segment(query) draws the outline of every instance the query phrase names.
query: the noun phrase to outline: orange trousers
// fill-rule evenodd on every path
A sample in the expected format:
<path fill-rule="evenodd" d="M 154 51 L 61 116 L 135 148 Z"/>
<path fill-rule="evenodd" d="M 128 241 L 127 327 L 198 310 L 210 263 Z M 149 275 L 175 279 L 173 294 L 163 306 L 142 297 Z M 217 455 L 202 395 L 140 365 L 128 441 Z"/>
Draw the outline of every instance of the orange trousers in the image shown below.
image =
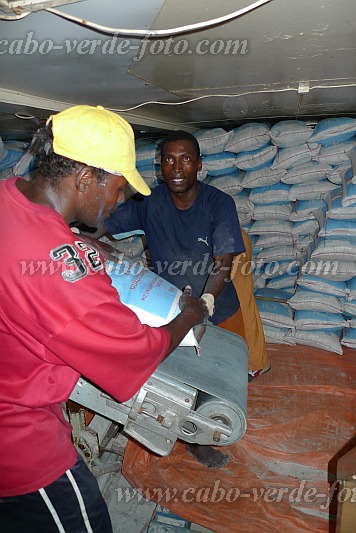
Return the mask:
<path fill-rule="evenodd" d="M 244 338 L 248 346 L 248 370 L 258 370 L 269 365 L 266 344 L 261 320 L 254 295 L 254 291 L 251 265 L 252 255 L 252 244 L 250 239 L 243 229 L 241 228 L 243 238 L 246 250 L 246 252 L 234 258 L 231 273 L 232 283 L 233 281 L 240 303 L 240 309 L 231 317 L 218 326 L 222 328 L 237 334 Z"/>

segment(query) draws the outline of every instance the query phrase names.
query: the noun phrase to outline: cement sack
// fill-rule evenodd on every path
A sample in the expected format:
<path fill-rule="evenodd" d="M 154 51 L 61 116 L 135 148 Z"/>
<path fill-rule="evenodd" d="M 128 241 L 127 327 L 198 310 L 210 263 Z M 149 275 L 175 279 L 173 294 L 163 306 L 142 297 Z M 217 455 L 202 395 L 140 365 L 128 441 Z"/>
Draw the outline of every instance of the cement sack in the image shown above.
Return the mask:
<path fill-rule="evenodd" d="M 328 260 L 332 261 L 336 260 L 345 261 L 356 261 L 356 241 L 349 239 L 339 239 L 329 238 L 327 239 L 318 239 L 316 249 L 312 252 L 311 259 L 315 261 L 323 261 Z"/>
<path fill-rule="evenodd" d="M 294 328 L 293 310 L 289 306 L 288 304 L 283 303 L 274 301 L 270 301 L 257 299 L 256 301 L 262 322 L 264 324 L 276 327 L 289 328 Z"/>
<path fill-rule="evenodd" d="M 243 188 L 242 186 L 243 172 L 236 171 L 229 174 L 218 176 L 208 176 L 204 181 L 208 184 L 230 195 L 237 194 L 241 192 Z"/>
<path fill-rule="evenodd" d="M 356 147 L 356 140 L 351 140 L 349 141 L 334 145 L 325 147 L 321 147 L 320 152 L 315 159 L 321 163 L 325 163 L 333 166 L 337 166 L 341 164 L 348 163 L 350 159 L 347 154 Z"/>
<path fill-rule="evenodd" d="M 269 279 L 266 285 L 269 288 L 274 289 L 278 289 L 288 291 L 292 294 L 295 292 L 295 285 L 297 278 L 297 274 L 283 274 L 273 278 Z"/>
<path fill-rule="evenodd" d="M 222 176 L 236 172 L 236 167 L 235 154 L 228 152 L 218 152 L 220 153 L 208 155 L 203 157 L 202 162 L 202 169 L 207 172 L 208 175 L 213 176 Z"/>
<path fill-rule="evenodd" d="M 329 175 L 333 172 L 333 168 L 331 165 L 320 163 L 316 161 L 310 161 L 310 162 L 290 168 L 286 173 L 281 179 L 282 182 L 290 185 L 306 183 L 320 181 L 326 178 L 329 178 Z"/>
<path fill-rule="evenodd" d="M 234 129 L 230 132 L 230 136 L 225 149 L 231 152 L 237 153 L 250 151 L 259 149 L 268 145 L 270 141 L 269 132 L 270 129 L 268 125 L 261 123 L 248 123 Z"/>
<path fill-rule="evenodd" d="M 297 283 L 299 287 L 314 291 L 337 296 L 343 298 L 351 291 L 345 281 L 336 281 L 324 279 L 321 279 L 318 275 L 314 276 L 310 274 L 304 274 L 298 278 Z"/>
<path fill-rule="evenodd" d="M 201 153 L 203 156 L 215 154 L 224 151 L 227 143 L 230 136 L 230 132 L 228 132 L 221 128 L 210 128 L 212 129 L 200 130 L 193 134 L 198 141 Z"/>
<path fill-rule="evenodd" d="M 311 138 L 311 142 L 316 142 L 321 144 L 324 146 L 330 146 L 350 140 L 356 135 L 356 119 L 349 117 L 333 117 L 331 118 L 321 120 L 315 127 Z"/>
<path fill-rule="evenodd" d="M 270 165 L 274 159 L 277 153 L 277 147 L 272 145 L 267 145 L 265 147 L 251 151 L 241 152 L 236 156 L 236 166 L 242 170 L 249 171 L 257 170 L 261 169 Z"/>
<path fill-rule="evenodd" d="M 253 215 L 254 220 L 278 219 L 285 220 L 289 220 L 293 210 L 293 205 L 291 202 L 287 203 L 283 202 L 277 202 L 274 204 L 259 204 L 255 205 Z"/>
<path fill-rule="evenodd" d="M 175 317 L 180 313 L 179 300 L 183 292 L 164 279 L 148 269 L 144 267 L 138 262 L 123 261 L 122 263 L 116 263 L 109 261 L 106 264 L 106 270 L 111 279 L 113 287 L 117 289 L 121 302 L 134 311 L 142 323 L 154 327 L 159 327 L 170 322 Z M 180 344 L 182 346 L 198 346 L 193 330 L 190 330 Z"/>
<path fill-rule="evenodd" d="M 297 120 L 285 120 L 275 124 L 270 131 L 270 135 L 272 143 L 277 146 L 281 148 L 287 148 L 297 146 L 302 144 L 308 141 L 313 134 L 313 130 L 307 126 L 305 122 Z"/>
<path fill-rule="evenodd" d="M 293 336 L 294 331 L 293 328 L 276 327 L 265 324 L 263 324 L 263 329 L 266 341 L 269 344 L 281 344 L 296 345 L 296 342 Z"/>
<path fill-rule="evenodd" d="M 297 331 L 326 330 L 330 330 L 336 332 L 341 330 L 348 326 L 348 324 L 341 313 L 324 312 L 313 310 L 296 310 L 294 320 Z"/>
<path fill-rule="evenodd" d="M 255 204 L 265 204 L 270 203 L 274 204 L 278 199 L 278 202 L 284 201 L 289 203 L 289 196 L 290 186 L 286 184 L 282 183 L 277 183 L 277 184 L 269 186 L 258 187 L 251 190 L 249 200 Z"/>
<path fill-rule="evenodd" d="M 312 291 L 299 289 L 288 301 L 288 304 L 296 311 L 300 310 L 309 311 L 307 310 L 333 313 L 342 313 L 342 299 L 330 294 L 328 295 Z"/>
<path fill-rule="evenodd" d="M 338 188 L 339 186 L 333 183 L 326 179 L 323 180 L 309 183 L 295 184 L 290 187 L 289 196 L 290 201 L 302 200 L 306 200 L 323 199 L 329 192 Z"/>
<path fill-rule="evenodd" d="M 296 166 L 308 163 L 316 159 L 320 151 L 321 145 L 316 143 L 308 143 L 308 142 L 301 145 L 289 148 L 283 148 L 279 149 L 275 158 L 271 166 L 271 169 L 289 169 Z"/>
<path fill-rule="evenodd" d="M 326 217 L 332 219 L 336 219 L 347 220 L 356 217 L 356 206 L 346 207 L 342 206 L 342 190 L 338 189 L 333 191 L 324 198 L 327 204 L 327 210 Z"/>
<path fill-rule="evenodd" d="M 264 167 L 258 170 L 246 171 L 242 181 L 243 188 L 251 188 L 264 187 L 278 184 L 280 182 L 287 172 L 288 171 L 284 169 L 278 170 L 273 170 L 269 167 Z"/>
<path fill-rule="evenodd" d="M 297 344 L 309 346 L 336 353 L 342 356 L 343 350 L 340 341 L 339 333 L 333 331 L 321 330 L 316 330 L 318 329 L 308 331 L 304 330 L 300 330 L 296 329 L 294 335 Z"/>
<path fill-rule="evenodd" d="M 293 211 L 289 219 L 290 221 L 295 222 L 306 220 L 309 220 L 321 217 L 324 218 L 327 210 L 327 205 L 324 199 L 314 199 L 310 200 L 298 200 L 295 202 Z"/>

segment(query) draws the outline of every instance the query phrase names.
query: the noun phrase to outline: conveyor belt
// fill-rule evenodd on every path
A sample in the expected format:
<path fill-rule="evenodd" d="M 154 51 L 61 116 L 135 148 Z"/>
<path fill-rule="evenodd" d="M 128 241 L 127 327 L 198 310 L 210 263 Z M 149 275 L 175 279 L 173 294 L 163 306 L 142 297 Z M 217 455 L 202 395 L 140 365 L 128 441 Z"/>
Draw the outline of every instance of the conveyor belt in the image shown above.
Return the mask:
<path fill-rule="evenodd" d="M 81 378 L 71 396 L 72 400 L 112 420 L 124 425 L 125 431 L 150 449 L 161 455 L 169 455 L 177 438 L 193 443 L 204 444 L 227 445 L 242 437 L 246 429 L 246 415 L 248 376 L 247 359 L 247 345 L 241 337 L 215 326 L 209 325 L 201 343 L 201 355 L 197 357 L 194 347 L 178 347 L 161 365 L 135 396 L 127 402 L 121 404 Z"/>
<path fill-rule="evenodd" d="M 222 417 L 227 414 L 232 417 L 235 412 L 233 432 L 236 440 L 242 436 L 246 428 L 246 416 L 248 373 L 248 357 L 247 346 L 244 340 L 239 336 L 209 324 L 200 344 L 201 354 L 198 358 L 190 347 L 179 347 L 165 360 L 161 364 L 158 369 L 159 372 L 166 375 L 200 391 L 197 398 L 196 411 L 205 415 L 209 412 L 208 403 L 212 409 L 214 403 L 217 417 L 220 411 Z"/>

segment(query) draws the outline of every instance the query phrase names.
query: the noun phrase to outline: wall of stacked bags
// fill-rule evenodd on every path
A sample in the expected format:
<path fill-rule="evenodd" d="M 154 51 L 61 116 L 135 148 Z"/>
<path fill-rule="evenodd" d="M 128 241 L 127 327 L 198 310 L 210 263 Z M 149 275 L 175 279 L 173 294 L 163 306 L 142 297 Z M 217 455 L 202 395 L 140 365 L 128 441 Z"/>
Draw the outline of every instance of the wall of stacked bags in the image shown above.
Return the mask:
<path fill-rule="evenodd" d="M 341 354 L 345 345 L 356 349 L 356 118 L 340 117 L 322 120 L 313 127 L 300 120 L 284 120 L 271 127 L 264 123 L 248 123 L 230 131 L 219 128 L 201 130 L 195 133 L 201 148 L 203 166 L 199 179 L 222 190 L 232 196 L 236 204 L 240 222 L 251 238 L 253 245 L 253 271 L 256 297 L 268 342 L 309 345 Z M 137 168 L 152 189 L 161 182 L 159 159 L 159 141 L 138 140 L 136 144 Z"/>
<path fill-rule="evenodd" d="M 35 163 L 34 157 L 28 151 L 29 143 L 21 141 L 2 141 L 0 136 L 0 181 L 14 175 L 24 175 L 31 171 L 34 167 Z"/>
<path fill-rule="evenodd" d="M 344 117 L 321 120 L 314 128 L 299 120 L 284 120 L 272 126 L 264 123 L 248 123 L 230 131 L 219 128 L 201 130 L 195 133 L 201 148 L 203 167 L 198 178 L 230 194 L 236 203 L 240 222 L 253 242 L 253 272 L 256 296 L 266 336 L 267 342 L 310 345 L 341 354 L 343 345 L 356 349 L 356 119 Z M 30 178 L 35 162 L 27 143 L 16 141 L 2 142 L 0 138 L 0 180 L 18 174 Z M 160 139 L 154 142 L 138 139 L 136 143 L 137 168 L 151 188 L 161 183 L 159 148 Z M 131 235 L 119 241 L 118 248 L 131 260 L 146 263 L 148 253 L 143 236 Z"/>

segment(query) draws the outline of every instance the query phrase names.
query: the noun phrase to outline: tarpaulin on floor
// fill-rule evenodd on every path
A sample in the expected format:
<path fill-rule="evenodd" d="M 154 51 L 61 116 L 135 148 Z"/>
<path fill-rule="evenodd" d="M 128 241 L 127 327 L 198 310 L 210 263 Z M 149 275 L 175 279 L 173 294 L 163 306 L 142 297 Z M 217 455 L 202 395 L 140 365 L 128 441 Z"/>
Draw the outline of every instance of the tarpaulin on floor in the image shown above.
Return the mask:
<path fill-rule="evenodd" d="M 157 502 L 179 516 L 217 532 L 239 532 L 246 533 L 287 531 L 294 532 L 329 532 L 329 520 L 333 521 L 336 501 L 351 495 L 338 492 L 336 482 L 336 460 L 355 445 L 356 399 L 356 350 L 345 349 L 343 356 L 302 346 L 269 345 L 268 352 L 273 370 L 249 384 L 248 409 L 247 413 L 248 427 L 242 439 L 227 447 L 216 447 L 229 456 L 230 462 L 222 469 L 207 468 L 185 452 L 185 442 L 178 441 L 169 457 L 157 457 L 134 441 L 129 441 L 124 457 L 123 472 L 129 482 L 149 499 Z"/>

